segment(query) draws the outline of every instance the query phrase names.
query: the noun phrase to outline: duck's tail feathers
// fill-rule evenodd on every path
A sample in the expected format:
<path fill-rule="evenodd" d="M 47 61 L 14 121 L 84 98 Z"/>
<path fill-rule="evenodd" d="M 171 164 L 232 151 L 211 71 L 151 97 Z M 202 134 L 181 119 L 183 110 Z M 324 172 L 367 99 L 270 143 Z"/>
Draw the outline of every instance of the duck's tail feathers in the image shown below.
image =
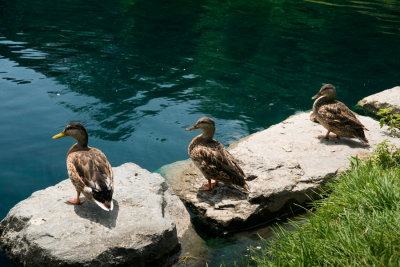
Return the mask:
<path fill-rule="evenodd" d="M 101 208 L 106 211 L 112 211 L 113 209 L 113 201 L 111 200 L 112 201 L 107 201 L 103 203 L 98 201 L 94 199 L 94 202 Z"/>
<path fill-rule="evenodd" d="M 231 184 L 232 187 L 242 192 L 248 193 L 250 192 L 250 188 L 247 183 L 242 184 L 244 185 Z"/>
<path fill-rule="evenodd" d="M 368 145 L 369 145 L 369 142 L 366 137 L 358 137 L 359 140 L 362 141 L 363 144 Z"/>
<path fill-rule="evenodd" d="M 365 136 L 364 130 L 366 129 L 361 128 L 357 128 L 355 129 L 354 129 L 353 133 L 353 137 L 355 137 L 361 141 L 364 143 L 362 144 L 369 144 L 368 140 Z"/>
<path fill-rule="evenodd" d="M 246 177 L 245 180 L 247 181 L 251 181 L 257 178 L 259 176 L 255 175 L 250 175 Z"/>
<path fill-rule="evenodd" d="M 243 187 L 244 191 L 248 193 L 250 192 L 250 188 L 246 182 Z"/>

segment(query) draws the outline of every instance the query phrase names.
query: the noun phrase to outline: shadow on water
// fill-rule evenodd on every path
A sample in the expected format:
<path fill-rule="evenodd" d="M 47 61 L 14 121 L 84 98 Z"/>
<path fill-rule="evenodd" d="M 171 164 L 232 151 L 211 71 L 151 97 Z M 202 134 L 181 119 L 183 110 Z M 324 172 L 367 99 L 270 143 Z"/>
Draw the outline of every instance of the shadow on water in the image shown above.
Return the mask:
<path fill-rule="evenodd" d="M 255 266 L 250 257 L 252 249 L 256 250 L 261 249 L 260 239 L 268 241 L 272 240 L 275 236 L 276 226 L 286 229 L 293 229 L 293 225 L 288 222 L 288 218 L 292 218 L 291 221 L 299 222 L 310 214 L 305 213 L 304 208 L 296 208 L 283 215 L 254 227 L 246 229 L 233 233 L 217 236 L 211 236 L 207 234 L 207 226 L 200 222 L 196 216 L 191 213 L 193 225 L 195 229 L 190 231 L 183 238 L 182 250 L 178 261 L 173 267 L 201 267 L 208 266 L 212 267 L 231 266 Z"/>
<path fill-rule="evenodd" d="M 97 205 L 91 201 L 87 201 L 82 205 L 75 205 L 74 210 L 77 215 L 83 218 L 102 225 L 110 229 L 115 228 L 118 216 L 119 210 L 119 206 L 118 201 L 114 199 L 113 202 L 114 207 L 112 211 L 107 211 L 103 210 Z"/>
<path fill-rule="evenodd" d="M 0 254 L 0 266 L 4 266 L 4 267 L 8 266 L 9 267 L 13 267 L 15 266 L 12 261 L 8 259 L 5 255 Z"/>

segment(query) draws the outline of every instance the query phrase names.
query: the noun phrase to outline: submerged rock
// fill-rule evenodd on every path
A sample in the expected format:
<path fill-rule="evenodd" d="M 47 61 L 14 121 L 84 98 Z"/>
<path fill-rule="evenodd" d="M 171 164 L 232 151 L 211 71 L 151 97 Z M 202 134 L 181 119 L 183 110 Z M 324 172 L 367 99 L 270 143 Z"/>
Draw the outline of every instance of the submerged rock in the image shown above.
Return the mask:
<path fill-rule="evenodd" d="M 179 250 L 179 240 L 190 226 L 190 218 L 184 206 L 177 196 L 172 193 L 165 181 L 160 175 L 149 172 L 132 163 L 127 163 L 119 167 L 113 168 L 115 177 L 114 209 L 110 212 L 104 211 L 92 202 L 87 202 L 79 206 L 68 205 L 64 202 L 75 195 L 74 188 L 69 180 L 65 180 L 56 185 L 34 193 L 27 199 L 17 204 L 0 224 L 0 247 L 7 255 L 19 265 L 30 266 L 160 266 L 173 254 Z"/>
<path fill-rule="evenodd" d="M 398 86 L 393 88 L 385 90 L 376 94 L 366 97 L 358 102 L 357 105 L 360 106 L 368 111 L 373 113 L 376 114 L 379 109 L 384 109 L 389 107 L 393 107 L 393 109 L 392 113 L 395 114 L 400 114 L 400 86 Z"/>
<path fill-rule="evenodd" d="M 314 137 L 327 133 L 322 126 L 311 121 L 309 117 L 311 113 L 302 113 L 290 117 L 284 121 L 247 137 L 230 146 L 229 150 L 239 162 L 244 171 L 248 175 L 252 175 L 247 182 L 250 187 L 250 193 L 246 194 L 222 184 L 216 187 L 213 191 L 205 192 L 197 189 L 207 181 L 191 161 L 184 161 L 162 167 L 161 172 L 167 179 L 176 193 L 198 217 L 208 231 L 215 234 L 219 234 L 226 231 L 235 231 L 269 221 L 278 215 L 289 210 L 293 203 L 305 203 L 314 197 L 323 184 L 349 166 L 349 158 L 358 154 L 363 155 L 373 150 L 373 145 L 388 139 L 400 146 L 400 140 L 392 138 L 380 127 L 378 122 L 368 117 L 358 116 L 359 120 L 367 127 L 366 136 L 372 146 L 368 147 L 363 145 L 356 139 L 343 138 L 339 139 L 319 140 Z"/>

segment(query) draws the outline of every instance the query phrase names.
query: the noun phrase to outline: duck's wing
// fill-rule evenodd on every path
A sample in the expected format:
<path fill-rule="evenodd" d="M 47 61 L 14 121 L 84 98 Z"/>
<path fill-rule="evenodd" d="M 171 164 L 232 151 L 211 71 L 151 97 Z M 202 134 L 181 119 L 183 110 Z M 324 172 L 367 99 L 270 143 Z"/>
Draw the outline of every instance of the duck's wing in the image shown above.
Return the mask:
<path fill-rule="evenodd" d="M 237 162 L 229 152 L 219 142 L 214 140 L 214 142 L 207 145 L 200 145 L 195 147 L 191 152 L 191 157 L 192 159 L 208 179 L 213 179 L 229 184 L 234 184 L 243 187 L 245 186 L 245 181 L 244 179 L 245 175 L 243 171 Z"/>
<path fill-rule="evenodd" d="M 239 165 L 236 159 L 231 155 L 227 149 L 225 149 L 223 145 L 219 143 L 218 142 L 217 153 L 216 152 L 218 161 L 221 161 L 221 165 L 223 165 L 227 171 L 228 170 L 229 170 L 240 175 L 244 177 L 245 175 L 242 169 Z"/>
<path fill-rule="evenodd" d="M 335 103 L 323 105 L 318 109 L 318 116 L 323 120 L 333 127 L 355 128 L 359 128 L 366 129 L 364 125 L 358 120 L 354 114 L 346 105 L 338 101 L 333 102 Z"/>
<path fill-rule="evenodd" d="M 96 167 L 96 169 L 99 174 L 99 178 L 106 180 L 106 183 L 110 185 L 112 189 L 114 185 L 114 179 L 112 167 L 104 153 L 100 150 L 95 148 L 90 148 L 92 153 L 91 154 L 90 158 L 91 157 L 93 162 Z"/>
<path fill-rule="evenodd" d="M 114 188 L 114 180 L 112 168 L 104 153 L 95 148 L 89 148 L 89 150 L 83 151 L 77 151 L 70 154 L 67 161 L 69 162 L 68 169 L 72 180 L 81 180 L 77 183 L 83 183 L 84 187 L 83 192 L 92 195 L 96 203 L 100 205 L 103 208 L 98 202 L 105 204 L 107 209 L 113 209 L 106 205 L 112 205 L 112 196 Z"/>
<path fill-rule="evenodd" d="M 79 151 L 74 153 L 71 162 L 80 178 L 86 186 L 96 189 L 100 190 L 103 182 L 111 186 L 113 185 L 113 174 L 111 166 L 106 157 L 101 151 L 95 148 L 90 148 L 90 151 Z"/>
<path fill-rule="evenodd" d="M 85 185 L 84 178 L 80 176 L 82 175 L 80 173 L 77 169 L 75 163 L 74 154 L 70 155 L 69 155 L 67 159 L 67 168 L 69 177 L 78 192 L 82 192 Z"/>

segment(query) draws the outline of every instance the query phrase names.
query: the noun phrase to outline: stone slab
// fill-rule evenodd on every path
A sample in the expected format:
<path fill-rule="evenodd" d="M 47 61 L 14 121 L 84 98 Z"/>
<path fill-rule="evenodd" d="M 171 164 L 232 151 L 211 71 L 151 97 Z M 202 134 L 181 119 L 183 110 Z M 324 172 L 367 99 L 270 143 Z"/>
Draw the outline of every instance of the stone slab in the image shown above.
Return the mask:
<path fill-rule="evenodd" d="M 292 116 L 280 123 L 244 138 L 230 146 L 229 150 L 239 162 L 244 171 L 248 175 L 256 175 L 256 179 L 249 181 L 250 193 L 244 194 L 225 185 L 221 184 L 212 191 L 206 192 L 197 190 L 206 180 L 190 160 L 168 165 L 162 168 L 161 172 L 167 179 L 176 193 L 193 213 L 199 217 L 207 227 L 210 233 L 219 234 L 224 232 L 235 231 L 269 221 L 279 214 L 290 210 L 294 203 L 304 203 L 309 201 L 328 180 L 349 167 L 349 158 L 358 155 L 362 156 L 371 152 L 376 144 L 388 139 L 396 145 L 400 145 L 400 139 L 390 137 L 387 133 L 385 128 L 380 128 L 379 123 L 370 117 L 358 116 L 361 122 L 370 130 L 365 132 L 371 146 L 362 145 L 357 139 L 349 139 L 345 138 L 337 139 L 321 140 L 314 138 L 327 132 L 321 125 L 311 121 L 309 112 Z"/>
<path fill-rule="evenodd" d="M 177 196 L 169 188 L 163 177 L 155 173 L 151 173 L 132 163 L 127 163 L 119 167 L 113 168 L 115 177 L 114 209 L 110 212 L 104 211 L 93 203 L 88 201 L 79 206 L 69 205 L 64 201 L 75 196 L 75 191 L 71 182 L 67 179 L 54 186 L 33 193 L 31 197 L 17 204 L 0 224 L 0 249 L 16 263 L 23 266 L 161 266 L 173 254 L 179 250 L 179 240 L 190 226 L 190 218 L 184 206 Z"/>

